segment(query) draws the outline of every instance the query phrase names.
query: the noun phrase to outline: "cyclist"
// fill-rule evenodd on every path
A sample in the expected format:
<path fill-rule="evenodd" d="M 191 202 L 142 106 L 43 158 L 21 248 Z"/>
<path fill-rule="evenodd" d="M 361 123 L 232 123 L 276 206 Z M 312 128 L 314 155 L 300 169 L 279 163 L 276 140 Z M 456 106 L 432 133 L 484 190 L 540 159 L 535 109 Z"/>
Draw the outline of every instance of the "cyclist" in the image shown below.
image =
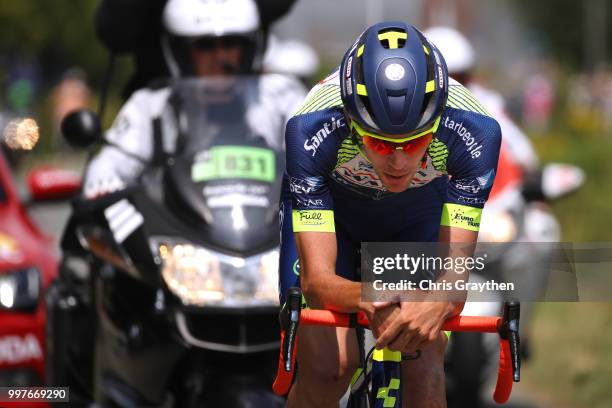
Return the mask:
<path fill-rule="evenodd" d="M 463 304 L 440 301 L 375 305 L 361 300 L 361 284 L 354 281 L 358 262 L 356 249 L 361 241 L 415 241 L 476 242 L 480 215 L 495 176 L 501 137 L 499 125 L 462 85 L 448 77 L 444 59 L 435 46 L 416 28 L 404 22 L 393 21 L 375 24 L 366 29 L 344 55 L 340 67 L 311 90 L 304 103 L 287 125 L 286 133 L 287 165 L 280 205 L 281 231 L 280 296 L 283 303 L 289 286 L 301 285 L 308 307 L 346 312 L 365 311 L 371 321 L 377 347 L 410 353 L 421 349 L 421 358 L 402 362 L 403 391 L 413 406 L 445 406 L 443 360 L 446 337 L 439 329 L 446 319 L 460 312 Z M 300 327 L 297 376 L 288 396 L 289 407 L 314 407 L 337 406 L 358 364 L 357 341 L 352 329 L 317 327 Z"/>
<path fill-rule="evenodd" d="M 260 28 L 257 8 L 253 0 L 227 0 L 223 2 L 212 0 L 169 0 L 164 10 L 163 19 L 166 32 L 162 39 L 162 48 L 170 71 L 175 78 L 195 77 L 209 77 L 255 73 L 263 53 L 263 34 Z M 174 149 L 172 138 L 163 141 L 163 147 L 154 145 L 153 122 L 156 118 L 166 120 L 168 116 L 164 110 L 171 92 L 166 82 L 136 91 L 120 111 L 112 127 L 106 134 L 106 140 L 110 143 L 93 159 L 86 172 L 84 195 L 91 198 L 123 188 L 141 174 L 145 167 L 151 163 L 157 148 L 169 152 Z M 252 125 L 272 146 L 282 146 L 282 139 L 276 135 L 281 134 L 286 121 L 302 101 L 305 93 L 303 87 L 297 80 L 277 75 L 263 75 L 259 81 L 260 101 L 246 114 Z"/>

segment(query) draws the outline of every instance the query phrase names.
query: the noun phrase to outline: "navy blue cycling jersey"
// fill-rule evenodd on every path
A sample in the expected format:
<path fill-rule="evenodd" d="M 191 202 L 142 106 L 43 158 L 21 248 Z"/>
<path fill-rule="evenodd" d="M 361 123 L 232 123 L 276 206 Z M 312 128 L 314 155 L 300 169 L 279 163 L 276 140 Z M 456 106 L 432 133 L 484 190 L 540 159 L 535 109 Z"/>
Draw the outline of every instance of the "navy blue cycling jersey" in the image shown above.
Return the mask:
<path fill-rule="evenodd" d="M 284 181 L 291 193 L 293 231 L 334 231 L 334 200 L 363 200 L 382 201 L 391 196 L 403 193 L 392 193 L 387 190 L 347 126 L 342 104 L 337 70 L 312 89 L 304 104 L 287 124 L 286 135 L 287 167 Z M 494 180 L 501 140 L 501 131 L 498 124 L 461 84 L 451 79 L 449 86 L 449 96 L 438 127 L 408 190 L 417 189 L 441 177 L 449 178 L 440 224 L 478 231 L 481 211 L 487 198 Z M 385 217 L 385 205 L 371 205 L 376 217 Z M 392 217 L 398 214 L 387 214 Z M 342 194 L 335 193 L 342 190 Z"/>

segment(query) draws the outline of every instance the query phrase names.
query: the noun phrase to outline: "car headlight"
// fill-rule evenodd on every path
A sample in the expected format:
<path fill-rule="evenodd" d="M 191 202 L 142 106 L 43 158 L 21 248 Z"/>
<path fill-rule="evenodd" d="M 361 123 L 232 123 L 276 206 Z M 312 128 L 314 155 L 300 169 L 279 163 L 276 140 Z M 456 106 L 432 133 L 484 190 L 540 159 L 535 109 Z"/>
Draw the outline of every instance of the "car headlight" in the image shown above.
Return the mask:
<path fill-rule="evenodd" d="M 36 268 L 32 267 L 30 268 L 9 272 L 0 275 L 0 309 L 17 310 L 26 310 L 35 308 L 38 304 L 40 291 L 40 271 Z"/>
<path fill-rule="evenodd" d="M 512 241 L 516 237 L 517 233 L 516 223 L 510 213 L 503 211 L 485 211 L 482 218 L 479 233 L 478 240 L 482 242 L 492 242 L 503 243 Z"/>
<path fill-rule="evenodd" d="M 279 250 L 274 250 L 246 258 L 229 256 L 203 247 L 171 239 L 163 239 L 155 238 L 152 243 L 163 264 L 161 271 L 163 279 L 171 292 L 178 296 L 185 305 L 237 307 L 278 305 L 278 272 Z"/>

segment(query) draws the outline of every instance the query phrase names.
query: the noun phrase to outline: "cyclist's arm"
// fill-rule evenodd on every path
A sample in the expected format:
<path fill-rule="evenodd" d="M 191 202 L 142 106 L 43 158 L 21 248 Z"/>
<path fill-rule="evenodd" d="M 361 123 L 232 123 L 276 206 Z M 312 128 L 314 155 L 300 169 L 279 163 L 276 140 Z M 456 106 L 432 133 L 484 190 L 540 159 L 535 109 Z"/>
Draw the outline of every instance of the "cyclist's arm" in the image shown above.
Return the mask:
<path fill-rule="evenodd" d="M 315 309 L 328 309 L 348 313 L 360 311 L 361 287 L 360 283 L 351 281 L 336 275 L 335 271 L 337 252 L 336 235 L 332 232 L 299 232 L 294 234 L 301 264 L 301 283 L 302 289 L 309 306 Z"/>
<path fill-rule="evenodd" d="M 360 284 L 343 278 L 336 275 L 337 248 L 333 210 L 335 205 L 328 185 L 329 176 L 337 160 L 337 151 L 343 137 L 340 130 L 333 132 L 320 144 L 315 152 L 307 148 L 313 136 L 334 116 L 342 115 L 341 111 L 335 111 L 328 114 L 318 112 L 293 117 L 287 124 L 285 136 L 287 160 L 286 175 L 292 197 L 292 225 L 300 261 L 300 279 L 305 298 L 310 307 L 331 309 L 342 312 L 355 312 L 359 310 L 361 293 Z"/>

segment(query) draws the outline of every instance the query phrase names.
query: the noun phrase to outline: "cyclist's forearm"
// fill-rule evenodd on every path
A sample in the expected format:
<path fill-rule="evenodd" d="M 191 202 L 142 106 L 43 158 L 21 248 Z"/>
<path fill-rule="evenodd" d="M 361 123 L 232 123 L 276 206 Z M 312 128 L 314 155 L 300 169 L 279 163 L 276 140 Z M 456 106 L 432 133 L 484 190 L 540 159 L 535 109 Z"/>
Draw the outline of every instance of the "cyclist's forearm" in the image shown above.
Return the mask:
<path fill-rule="evenodd" d="M 309 306 L 314 309 L 327 309 L 345 313 L 352 313 L 360 310 L 361 290 L 361 284 L 341 277 L 334 274 L 320 274 L 322 277 L 317 277 L 318 274 L 303 280 L 301 282 L 304 295 Z"/>

